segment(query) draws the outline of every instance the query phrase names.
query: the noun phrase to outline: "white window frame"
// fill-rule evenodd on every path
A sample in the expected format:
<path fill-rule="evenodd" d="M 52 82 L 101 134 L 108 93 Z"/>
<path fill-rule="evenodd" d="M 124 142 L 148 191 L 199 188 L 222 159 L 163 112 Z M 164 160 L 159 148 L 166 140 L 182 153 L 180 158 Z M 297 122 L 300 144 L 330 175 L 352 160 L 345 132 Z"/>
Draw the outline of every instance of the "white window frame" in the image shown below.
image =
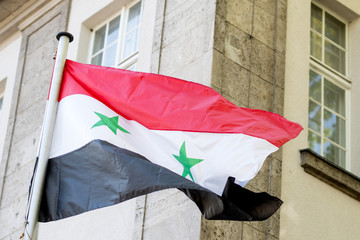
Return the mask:
<path fill-rule="evenodd" d="M 349 39 L 349 23 L 344 19 L 340 16 L 334 12 L 328 9 L 324 6 L 323 5 L 318 3 L 313 2 L 310 4 L 312 4 L 323 10 L 322 19 L 322 30 L 323 30 L 321 34 L 322 42 L 322 59 L 321 61 L 310 55 L 310 59 L 311 59 L 313 63 L 317 63 L 322 66 L 326 70 L 338 75 L 345 80 L 349 82 L 350 82 L 349 77 L 349 67 L 350 63 L 349 58 L 349 52 L 350 48 Z M 345 49 L 325 36 L 325 13 L 327 13 L 332 16 L 334 17 L 345 25 Z M 345 52 L 345 74 L 343 74 L 325 63 L 325 39 L 334 45 L 344 50 Z M 320 34 L 315 31 L 313 31 L 310 26 L 310 32 L 313 32 L 318 35 Z"/>
<path fill-rule="evenodd" d="M 345 155 L 346 159 L 345 164 L 345 168 L 347 171 L 351 171 L 351 153 L 350 149 L 351 143 L 350 130 L 351 122 L 350 124 L 351 115 L 350 117 L 351 105 L 350 107 L 351 99 L 350 94 L 351 86 L 351 82 L 349 76 L 349 70 L 348 68 L 350 64 L 349 53 L 350 49 L 349 38 L 349 23 L 342 18 L 337 14 L 328 9 L 324 6 L 318 3 L 311 2 L 316 6 L 322 9 L 323 12 L 322 17 L 322 61 L 320 61 L 314 57 L 310 55 L 310 69 L 326 78 L 327 80 L 345 91 L 345 142 L 346 140 L 345 149 Z M 327 13 L 334 17 L 338 20 L 345 24 L 345 42 L 346 46 L 345 51 L 345 74 L 343 74 L 331 67 L 325 64 L 324 56 L 325 50 L 325 13 Z M 323 132 L 324 120 L 324 102 L 322 102 L 321 105 L 321 154 L 323 154 L 323 140 L 325 136 Z M 312 129 L 308 128 L 308 130 L 316 134 Z M 337 46 L 339 45 L 327 39 L 332 43 Z M 321 86 L 323 93 L 324 89 L 324 86 Z M 310 27 L 310 32 L 314 31 Z M 323 96 L 321 101 L 324 101 Z M 310 101 L 310 95 L 309 97 L 309 103 Z"/>
<path fill-rule="evenodd" d="M 129 3 L 130 4 L 125 5 L 118 11 L 110 16 L 100 23 L 92 30 L 92 34 L 90 44 L 90 48 L 88 54 L 88 63 L 91 63 L 92 56 L 97 54 L 92 54 L 95 38 L 95 32 L 105 25 L 106 25 L 106 33 L 108 32 L 109 24 L 111 20 L 120 15 L 120 22 L 118 40 L 116 53 L 115 62 L 115 66 L 114 67 L 124 69 L 129 69 L 136 70 L 136 66 L 139 56 L 139 48 L 141 36 L 142 21 L 143 15 L 144 0 L 137 0 Z M 138 43 L 138 49 L 131 55 L 122 60 L 121 61 L 121 56 L 123 52 L 125 44 L 124 45 L 126 30 L 127 22 L 129 13 L 129 9 L 135 5 L 140 2 L 141 1 L 140 22 L 139 28 Z M 107 34 L 105 34 L 105 44 L 107 41 Z M 104 60 L 105 54 L 103 54 L 102 61 Z M 135 68 L 132 69 L 133 65 Z"/>

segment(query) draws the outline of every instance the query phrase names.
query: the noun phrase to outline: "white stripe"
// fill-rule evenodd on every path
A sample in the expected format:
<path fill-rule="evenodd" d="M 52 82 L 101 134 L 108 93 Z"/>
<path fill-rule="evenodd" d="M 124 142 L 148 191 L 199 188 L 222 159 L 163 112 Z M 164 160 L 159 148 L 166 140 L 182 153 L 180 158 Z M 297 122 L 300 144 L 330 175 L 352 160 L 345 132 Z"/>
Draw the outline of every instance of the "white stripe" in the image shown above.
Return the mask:
<path fill-rule="evenodd" d="M 267 156 L 279 148 L 265 140 L 241 134 L 228 134 L 170 131 L 150 130 L 135 121 L 129 121 L 119 116 L 118 124 L 132 134 L 123 133 L 118 129 L 116 135 L 106 126 L 91 127 L 100 120 L 94 111 L 113 118 L 118 115 L 102 103 L 90 97 L 82 95 L 72 95 L 62 100 L 59 105 L 57 118 L 54 133 L 50 157 L 55 157 L 75 150 L 95 139 L 102 139 L 120 147 L 125 148 L 142 155 L 151 161 L 167 168 L 182 176 L 183 167 L 172 154 L 179 155 L 181 145 L 185 141 L 187 157 L 192 158 L 205 159 L 190 169 L 195 182 L 221 195 L 227 180 L 228 176 L 236 177 L 237 182 L 246 182 L 254 177 L 258 172 Z"/>

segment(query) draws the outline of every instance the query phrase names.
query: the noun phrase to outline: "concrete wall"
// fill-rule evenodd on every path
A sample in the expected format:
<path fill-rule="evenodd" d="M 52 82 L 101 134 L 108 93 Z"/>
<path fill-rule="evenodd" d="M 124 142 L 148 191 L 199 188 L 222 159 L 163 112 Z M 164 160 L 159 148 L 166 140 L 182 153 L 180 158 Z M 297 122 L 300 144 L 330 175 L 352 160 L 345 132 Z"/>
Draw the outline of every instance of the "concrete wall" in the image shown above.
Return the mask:
<path fill-rule="evenodd" d="M 286 1 L 270 1 L 264 0 L 260 1 L 244 0 L 222 0 L 217 2 L 213 55 L 211 86 L 229 100 L 241 107 L 257 108 L 282 114 L 283 110 L 285 54 L 286 18 Z M 279 211 L 267 221 L 255 222 L 202 221 L 201 239 L 279 239 Z M 280 197 L 281 191 L 281 182 L 282 160 L 280 150 L 267 159 L 259 173 L 246 187 L 256 192 L 264 191 Z"/>
<path fill-rule="evenodd" d="M 281 209 L 280 227 L 280 239 L 288 240 L 301 239 L 357 239 L 360 233 L 358 226 L 360 219 L 360 203 L 356 200 L 330 186 L 305 172 L 300 165 L 300 158 L 299 149 L 307 148 L 308 99 L 310 52 L 310 0 L 302 1 L 288 0 L 287 14 L 286 57 L 285 84 L 285 96 L 284 114 L 288 119 L 296 121 L 302 125 L 304 129 L 298 138 L 286 144 L 283 148 L 282 183 L 282 191 L 281 198 L 285 202 Z M 350 28 L 354 29 L 356 24 L 355 36 L 351 32 L 350 48 L 354 50 L 351 57 L 351 69 L 352 89 L 351 96 L 353 97 L 351 117 L 351 122 L 357 122 L 359 118 L 358 102 L 359 94 L 358 74 L 359 56 L 358 43 L 356 34 L 359 30 L 358 19 L 353 19 Z M 360 10 L 358 1 L 321 1 L 336 7 L 340 11 L 338 14 L 350 12 L 343 8 L 344 6 L 356 12 Z M 358 151 L 358 141 L 360 133 L 358 125 L 351 132 L 353 141 L 352 146 L 353 152 Z M 352 161 L 358 161 L 358 154 L 352 154 Z"/>
<path fill-rule="evenodd" d="M 21 46 L 19 50 L 16 75 L 13 85 L 13 90 L 9 118 L 4 147 L 0 169 L 0 184 L 1 188 L 0 205 L 0 239 L 17 239 L 22 234 L 28 192 L 28 188 L 34 165 L 43 116 L 46 102 L 47 92 L 51 76 L 53 63 L 52 56 L 55 51 L 58 43 L 54 37 L 58 31 L 65 29 L 68 6 L 68 1 L 58 2 L 51 0 L 45 9 L 40 8 L 38 14 L 34 13 L 29 21 L 18 26 L 21 32 Z"/>

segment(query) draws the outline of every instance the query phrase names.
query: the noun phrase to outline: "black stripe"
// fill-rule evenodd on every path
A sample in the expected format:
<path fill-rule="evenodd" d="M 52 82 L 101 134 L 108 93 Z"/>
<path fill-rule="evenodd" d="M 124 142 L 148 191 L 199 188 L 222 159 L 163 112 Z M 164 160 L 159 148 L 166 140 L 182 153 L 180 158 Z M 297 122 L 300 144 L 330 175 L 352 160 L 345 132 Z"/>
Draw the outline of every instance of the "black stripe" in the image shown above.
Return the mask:
<path fill-rule="evenodd" d="M 152 163 L 142 156 L 128 150 L 120 148 L 102 140 L 95 140 L 81 148 L 72 152 L 49 160 L 46 179 L 39 217 L 39 222 L 46 222 L 66 218 L 88 211 L 116 204 L 141 195 L 168 188 L 177 188 L 185 193 L 190 199 L 196 203 L 200 210 L 207 219 L 239 220 L 264 220 L 273 214 L 281 205 L 282 201 L 265 193 L 254 193 L 239 186 L 229 180 L 222 197 L 195 183 L 163 167 Z"/>

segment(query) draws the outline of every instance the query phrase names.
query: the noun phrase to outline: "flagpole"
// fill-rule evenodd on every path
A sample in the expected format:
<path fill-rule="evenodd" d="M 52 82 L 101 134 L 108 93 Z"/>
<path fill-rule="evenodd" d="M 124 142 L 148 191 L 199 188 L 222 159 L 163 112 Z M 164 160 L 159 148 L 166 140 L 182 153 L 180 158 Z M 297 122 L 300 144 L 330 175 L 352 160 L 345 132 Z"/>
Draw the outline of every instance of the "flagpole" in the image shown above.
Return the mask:
<path fill-rule="evenodd" d="M 51 144 L 53 130 L 56 114 L 58 102 L 58 98 L 60 90 L 63 72 L 68 49 L 69 42 L 72 42 L 73 36 L 67 32 L 59 32 L 56 37 L 59 41 L 51 84 L 47 106 L 45 112 L 43 127 L 37 164 L 32 185 L 32 189 L 29 198 L 29 206 L 25 224 L 25 229 L 24 240 L 34 240 L 35 233 L 41 201 L 47 165 Z"/>

